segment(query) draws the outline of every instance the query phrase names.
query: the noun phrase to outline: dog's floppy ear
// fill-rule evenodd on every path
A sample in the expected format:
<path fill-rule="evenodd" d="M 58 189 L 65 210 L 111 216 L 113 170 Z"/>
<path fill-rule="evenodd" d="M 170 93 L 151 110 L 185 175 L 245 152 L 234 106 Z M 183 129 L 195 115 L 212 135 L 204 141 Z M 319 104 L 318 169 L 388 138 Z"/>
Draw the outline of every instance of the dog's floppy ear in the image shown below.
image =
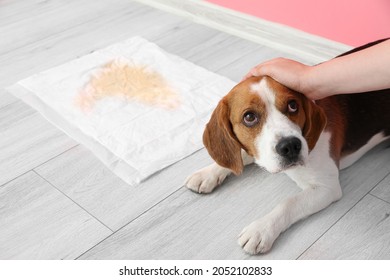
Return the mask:
<path fill-rule="evenodd" d="M 317 105 L 312 101 L 306 98 L 304 98 L 303 104 L 305 112 L 306 118 L 305 123 L 303 129 L 303 135 L 307 142 L 309 150 L 310 152 L 314 148 L 316 144 L 321 133 L 325 127 L 327 122 L 326 116 L 322 108 Z"/>
<path fill-rule="evenodd" d="M 221 166 L 232 170 L 234 174 L 239 175 L 243 169 L 243 163 L 241 153 L 241 145 L 233 131 L 229 116 L 229 110 L 228 101 L 225 97 L 219 103 L 213 113 L 209 122 L 206 126 L 203 136 L 203 142 L 211 157 Z"/>

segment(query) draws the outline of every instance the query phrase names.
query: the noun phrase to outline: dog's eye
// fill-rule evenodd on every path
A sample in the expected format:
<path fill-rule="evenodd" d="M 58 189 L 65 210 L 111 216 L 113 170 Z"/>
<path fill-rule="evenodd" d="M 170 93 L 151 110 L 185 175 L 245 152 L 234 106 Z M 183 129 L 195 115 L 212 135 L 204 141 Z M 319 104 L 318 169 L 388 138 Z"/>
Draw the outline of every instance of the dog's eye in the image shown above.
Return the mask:
<path fill-rule="evenodd" d="M 296 113 L 298 110 L 298 105 L 296 101 L 294 100 L 290 100 L 288 103 L 288 112 L 291 113 Z"/>
<path fill-rule="evenodd" d="M 251 112 L 246 112 L 243 117 L 243 122 L 245 126 L 250 127 L 251 127 L 257 124 L 259 120 L 257 115 L 255 113 Z"/>

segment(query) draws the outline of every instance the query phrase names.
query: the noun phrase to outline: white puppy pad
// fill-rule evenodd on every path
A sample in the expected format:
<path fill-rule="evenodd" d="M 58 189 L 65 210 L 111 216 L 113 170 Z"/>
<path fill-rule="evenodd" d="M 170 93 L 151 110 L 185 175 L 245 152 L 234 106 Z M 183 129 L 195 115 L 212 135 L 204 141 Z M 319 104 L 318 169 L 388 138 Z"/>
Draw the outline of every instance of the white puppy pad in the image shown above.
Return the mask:
<path fill-rule="evenodd" d="M 184 158 L 202 147 L 202 133 L 212 111 L 222 97 L 234 86 L 234 82 L 169 53 L 140 37 L 135 37 L 120 43 L 116 44 L 25 79 L 8 88 L 9 91 L 37 110 L 47 119 L 90 150 L 116 174 L 129 184 L 136 184 L 158 171 Z"/>

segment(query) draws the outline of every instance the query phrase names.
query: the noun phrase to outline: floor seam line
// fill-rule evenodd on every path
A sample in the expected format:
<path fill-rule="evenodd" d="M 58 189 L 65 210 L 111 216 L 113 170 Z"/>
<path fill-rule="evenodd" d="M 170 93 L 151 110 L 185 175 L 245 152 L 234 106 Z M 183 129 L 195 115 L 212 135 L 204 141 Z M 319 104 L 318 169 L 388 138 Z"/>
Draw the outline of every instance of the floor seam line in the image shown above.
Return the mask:
<path fill-rule="evenodd" d="M 62 194 L 76 205 L 88 214 L 97 221 L 111 232 L 114 232 L 110 227 L 105 224 L 86 209 L 74 200 L 61 190 L 58 188 L 48 180 L 42 175 L 37 172 L 38 171 L 32 170 L 34 173 L 45 181 L 51 186 Z"/>
<path fill-rule="evenodd" d="M 182 186 L 177 189 L 164 198 L 148 208 L 137 216 L 137 217 L 134 218 L 120 227 L 111 234 L 103 239 L 87 250 L 77 257 L 74 259 L 78 259 L 87 253 L 100 244 L 121 230 L 135 221 L 148 212 L 167 199 L 176 193 L 184 187 Z"/>

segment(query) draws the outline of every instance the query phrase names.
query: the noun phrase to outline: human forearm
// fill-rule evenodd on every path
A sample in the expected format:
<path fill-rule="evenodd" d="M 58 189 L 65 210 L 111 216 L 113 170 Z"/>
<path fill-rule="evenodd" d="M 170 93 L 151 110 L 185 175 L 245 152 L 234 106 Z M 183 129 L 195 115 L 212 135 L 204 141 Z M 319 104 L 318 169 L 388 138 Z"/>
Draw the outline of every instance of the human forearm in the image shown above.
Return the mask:
<path fill-rule="evenodd" d="M 253 76 L 260 76 L 264 75 L 269 76 L 288 87 L 297 91 L 301 92 L 311 99 L 321 99 L 331 95 L 364 92 L 390 88 L 390 39 L 379 43 L 375 44 L 370 47 L 364 46 L 362 50 L 338 57 L 331 60 L 315 66 L 311 66 L 305 65 L 296 61 L 284 58 L 277 58 L 260 64 L 251 69 L 250 71 L 243 79 Z"/>
<path fill-rule="evenodd" d="M 377 90 L 385 88 L 390 88 L 390 40 L 388 40 L 358 52 L 353 53 L 345 56 L 338 57 L 318 65 L 309 68 L 302 79 L 302 90 L 310 96 L 319 97 L 325 97 L 329 95 L 363 92 Z"/>

